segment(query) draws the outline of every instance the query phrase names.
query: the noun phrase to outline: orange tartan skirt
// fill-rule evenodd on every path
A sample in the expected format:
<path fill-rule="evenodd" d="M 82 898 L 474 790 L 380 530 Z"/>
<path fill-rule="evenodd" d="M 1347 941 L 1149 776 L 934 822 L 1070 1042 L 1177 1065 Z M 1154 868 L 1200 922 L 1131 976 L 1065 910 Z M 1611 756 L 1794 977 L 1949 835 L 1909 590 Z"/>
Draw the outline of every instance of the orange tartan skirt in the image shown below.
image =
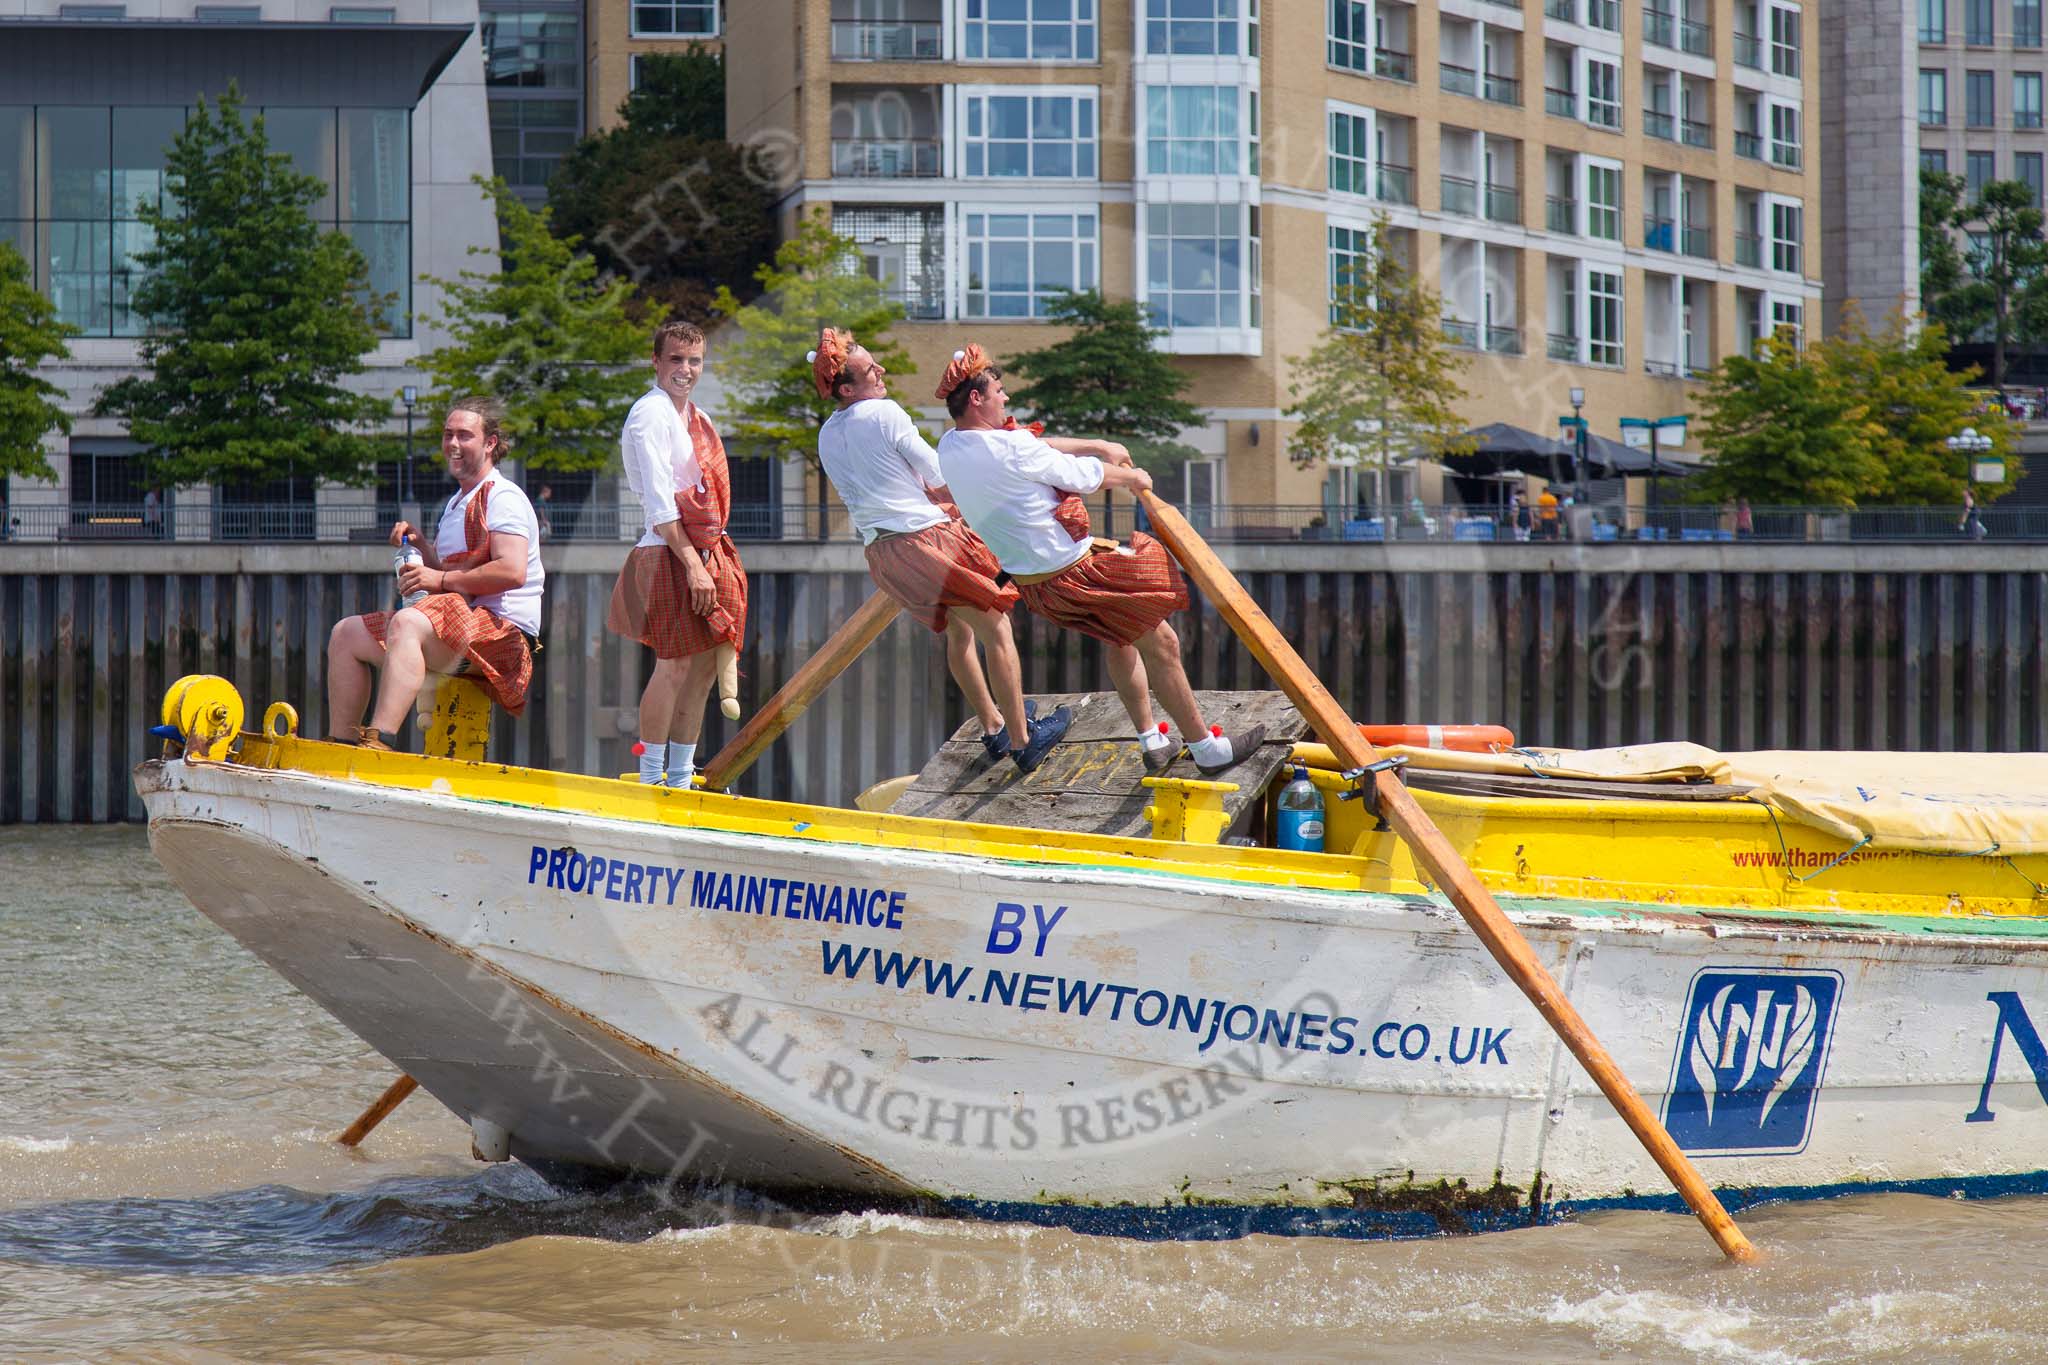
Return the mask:
<path fill-rule="evenodd" d="M 1138 531 L 1128 541 L 1129 554 L 1105 550 L 1089 554 L 1050 579 L 1019 585 L 1022 603 L 1035 614 L 1094 638 L 1129 646 L 1174 612 L 1186 608 L 1190 603 L 1182 576 L 1162 545 L 1150 535 Z"/>
<path fill-rule="evenodd" d="M 659 659 L 673 659 L 705 652 L 728 640 L 736 649 L 742 646 L 749 594 L 743 566 L 730 539 L 721 536 L 713 545 L 706 565 L 717 588 L 717 604 L 707 617 L 691 612 L 685 567 L 666 545 L 635 547 L 620 572 L 609 606 L 607 626 L 612 632 L 647 644 Z"/>
<path fill-rule="evenodd" d="M 514 624 L 470 602 L 462 594 L 434 593 L 409 608 L 428 617 L 437 639 L 467 661 L 465 676 L 475 677 L 491 693 L 496 704 L 512 715 L 520 715 L 525 708 L 532 672 L 532 655 L 526 635 Z M 364 613 L 364 624 L 380 645 L 384 645 L 391 612 Z"/>
<path fill-rule="evenodd" d="M 949 608 L 962 607 L 1001 614 L 1011 610 L 1020 597 L 1017 588 L 997 581 L 1001 567 L 982 540 L 956 519 L 912 533 L 884 535 L 864 547 L 873 582 L 914 618 L 936 633 L 946 630 Z"/>

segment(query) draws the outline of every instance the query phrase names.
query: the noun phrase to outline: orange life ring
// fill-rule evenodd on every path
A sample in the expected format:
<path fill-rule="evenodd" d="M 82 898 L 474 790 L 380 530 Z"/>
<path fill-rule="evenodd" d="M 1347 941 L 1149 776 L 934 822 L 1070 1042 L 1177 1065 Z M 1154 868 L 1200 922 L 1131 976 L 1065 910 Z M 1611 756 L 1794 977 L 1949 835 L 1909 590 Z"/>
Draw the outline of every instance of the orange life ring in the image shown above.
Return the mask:
<path fill-rule="evenodd" d="M 1515 740 L 1511 730 L 1495 725 L 1378 725 L 1360 724 L 1358 728 L 1366 740 L 1376 747 L 1403 746 L 1483 753 L 1489 753 L 1514 748 Z"/>

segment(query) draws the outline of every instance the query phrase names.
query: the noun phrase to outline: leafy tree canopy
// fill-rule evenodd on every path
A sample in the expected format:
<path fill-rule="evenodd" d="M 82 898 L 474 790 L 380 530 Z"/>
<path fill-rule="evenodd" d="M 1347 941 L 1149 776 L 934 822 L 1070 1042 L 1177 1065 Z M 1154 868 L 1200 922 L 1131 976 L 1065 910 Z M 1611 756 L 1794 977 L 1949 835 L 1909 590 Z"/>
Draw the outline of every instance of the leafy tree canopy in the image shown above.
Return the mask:
<path fill-rule="evenodd" d="M 1143 305 L 1136 301 L 1111 301 L 1092 291 L 1058 293 L 1049 302 L 1049 320 L 1075 329 L 1066 339 L 1007 359 L 1002 368 L 1028 382 L 1011 394 L 1024 411 L 1059 435 L 1109 437 L 1129 445 L 1135 460 L 1154 467 L 1193 457 L 1193 450 L 1176 439 L 1182 430 L 1206 423 L 1204 412 L 1181 397 L 1191 381 L 1154 343 L 1164 333 L 1150 325 Z"/>
<path fill-rule="evenodd" d="M 1894 313 L 1881 332 L 1871 332 L 1853 304 L 1845 308 L 1838 332 L 1822 344 L 1828 360 L 1862 399 L 1876 431 L 1872 438 L 1878 473 L 1863 502 L 1899 505 L 1943 504 L 1958 501 L 1969 482 L 1968 456 L 1948 449 L 1947 440 L 1968 426 L 1993 441 L 1989 453 L 2006 458 L 2006 479 L 1999 484 L 1975 485 L 1976 496 L 1987 502 L 2007 492 L 2022 472 L 2013 431 L 2002 408 L 1966 386 L 1980 374 L 1975 367 L 1957 373 L 1945 361 L 1950 340 L 1937 322 L 1914 330 L 1903 313 Z"/>
<path fill-rule="evenodd" d="M 726 138 L 726 76 L 723 56 L 693 41 L 679 53 L 638 55 L 638 83 L 617 110 L 627 130 L 650 139 L 674 137 L 722 141 Z"/>
<path fill-rule="evenodd" d="M 711 360 L 736 403 L 724 414 L 728 435 L 763 448 L 758 453 L 816 460 L 816 432 L 836 406 L 817 395 L 807 355 L 825 325 L 847 329 L 889 370 L 891 395 L 901 397 L 894 381 L 916 372 L 903 349 L 886 334 L 905 315 L 902 306 L 886 297 L 879 282 L 862 272 L 856 243 L 833 234 L 826 223 L 815 217 L 805 219 L 796 233 L 754 274 L 761 293 L 756 302 L 744 303 L 730 289 L 721 287 L 715 305 L 720 315 L 735 323 L 734 334 L 722 342 Z"/>
<path fill-rule="evenodd" d="M 70 358 L 64 341 L 79 330 L 59 320 L 53 305 L 34 288 L 27 261 L 8 243 L 0 241 L 0 479 L 13 473 L 47 480 L 56 477 L 44 453 L 43 439 L 51 430 L 71 431 L 70 419 L 58 403 L 63 391 L 36 372 L 43 362 Z"/>
<path fill-rule="evenodd" d="M 1378 218 L 1333 293 L 1333 320 L 1311 352 L 1289 360 L 1293 371 L 1287 415 L 1299 423 L 1290 441 L 1290 453 L 1297 466 L 1365 455 L 1382 480 L 1391 461 L 1417 451 L 1466 452 L 1472 448 L 1455 405 L 1464 397 L 1457 377 L 1467 364 L 1442 327 L 1439 296 L 1416 278 L 1386 246 L 1386 218 Z"/>
<path fill-rule="evenodd" d="M 445 308 L 437 322 L 449 333 L 448 343 L 423 358 L 438 404 L 478 391 L 496 395 L 506 404 L 506 433 L 516 454 L 530 464 L 563 471 L 602 469 L 612 460 L 626 411 L 647 385 L 652 329 L 634 318 L 631 285 L 623 280 L 601 279 L 594 260 L 548 230 L 547 211 L 529 211 L 502 179 L 476 180 L 497 212 L 503 246 L 501 269 L 489 272 L 463 271 L 457 281 L 439 281 Z"/>
<path fill-rule="evenodd" d="M 327 193 L 319 179 L 296 172 L 289 157 L 270 150 L 262 119 L 245 120 L 240 95 L 233 86 L 215 103 L 202 99 L 166 155 L 163 203 L 144 198 L 134 210 L 154 240 L 136 259 L 143 272 L 132 301 L 154 328 L 140 343 L 144 372 L 103 390 L 94 411 L 124 419 L 132 437 L 143 445 L 147 478 L 157 484 L 260 482 L 293 474 L 359 483 L 369 478 L 386 442 L 358 429 L 389 416 L 387 401 L 350 392 L 340 379 L 360 372 L 377 339 L 369 317 L 391 300 L 369 296 L 365 259 L 345 235 L 317 227 L 309 209 Z"/>

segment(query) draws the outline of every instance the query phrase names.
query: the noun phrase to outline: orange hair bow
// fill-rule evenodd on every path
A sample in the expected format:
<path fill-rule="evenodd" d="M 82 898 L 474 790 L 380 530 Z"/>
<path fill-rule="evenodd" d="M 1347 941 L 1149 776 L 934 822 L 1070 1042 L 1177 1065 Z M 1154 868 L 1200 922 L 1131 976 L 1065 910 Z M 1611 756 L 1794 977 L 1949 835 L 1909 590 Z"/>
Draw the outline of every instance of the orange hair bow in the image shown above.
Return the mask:
<path fill-rule="evenodd" d="M 813 367 L 814 383 L 821 397 L 829 401 L 835 399 L 834 384 L 841 374 L 849 354 L 855 343 L 852 333 L 837 328 L 825 327 L 821 331 L 817 347 L 807 355 Z"/>
<path fill-rule="evenodd" d="M 936 395 L 942 402 L 958 387 L 993 367 L 993 363 L 978 344 L 970 343 L 965 349 L 955 352 L 953 358 L 942 375 Z"/>

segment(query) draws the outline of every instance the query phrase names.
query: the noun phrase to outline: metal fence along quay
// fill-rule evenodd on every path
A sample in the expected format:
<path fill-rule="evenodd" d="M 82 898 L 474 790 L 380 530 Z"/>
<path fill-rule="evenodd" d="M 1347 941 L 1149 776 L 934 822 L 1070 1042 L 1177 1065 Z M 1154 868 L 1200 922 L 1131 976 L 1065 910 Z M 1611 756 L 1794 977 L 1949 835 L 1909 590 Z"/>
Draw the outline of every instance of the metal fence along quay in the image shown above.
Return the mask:
<path fill-rule="evenodd" d="M 2036 750 L 2048 747 L 2048 546 L 2029 544 L 1472 543 L 1402 541 L 1340 545 L 1226 543 L 1223 558 L 1349 712 L 1373 723 L 1504 723 L 1525 743 L 1587 747 L 1683 737 L 1722 749 L 1805 748 Z M 140 819 L 128 771 L 157 747 L 147 736 L 168 683 L 189 672 L 220 673 L 236 683 L 254 710 L 280 698 L 298 707 L 303 732 L 325 734 L 323 649 L 339 617 L 392 604 L 388 550 L 370 544 L 155 545 L 0 544 L 0 822 Z M 607 633 L 603 622 L 623 544 L 550 546 L 542 652 L 526 714 L 497 719 L 491 754 L 514 763 L 601 775 L 627 771 L 648 652 Z M 900 619 L 746 776 L 748 793 L 841 802 L 875 781 L 916 770 L 965 715 L 935 636 Z M 872 590 L 858 545 L 837 541 L 744 545 L 752 592 L 741 699 L 751 711 L 810 657 Z M 1020 611 L 1013 617 L 1031 691 L 1107 690 L 1099 646 Z M 1176 623 L 1196 687 L 1262 688 L 1264 674 L 1200 594 Z M 704 741 L 715 751 L 735 729 L 712 710 Z"/>

